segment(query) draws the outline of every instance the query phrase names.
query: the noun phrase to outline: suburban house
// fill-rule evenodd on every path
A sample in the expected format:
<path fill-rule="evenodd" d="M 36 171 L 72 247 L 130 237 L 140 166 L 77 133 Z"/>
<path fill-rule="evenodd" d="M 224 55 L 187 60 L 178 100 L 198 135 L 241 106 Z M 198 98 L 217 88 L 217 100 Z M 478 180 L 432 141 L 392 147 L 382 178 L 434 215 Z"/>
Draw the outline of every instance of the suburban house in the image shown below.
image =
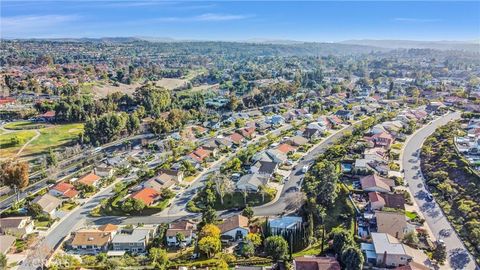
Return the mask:
<path fill-rule="evenodd" d="M 310 141 L 314 141 L 321 137 L 321 131 L 318 129 L 312 128 L 308 128 L 308 126 L 302 134 L 302 137 L 309 139 Z"/>
<path fill-rule="evenodd" d="M 240 132 L 243 137 L 251 139 L 255 136 L 255 127 L 247 127 L 242 129 L 241 128 Z"/>
<path fill-rule="evenodd" d="M 130 198 L 142 201 L 146 206 L 149 206 L 153 204 L 159 199 L 160 199 L 160 193 L 155 190 L 156 189 L 150 188 L 144 188 L 130 195 Z"/>
<path fill-rule="evenodd" d="M 380 132 L 380 133 L 372 135 L 371 137 L 367 138 L 365 138 L 369 141 L 373 142 L 374 146 L 377 147 L 383 147 L 387 149 L 389 149 L 394 140 L 393 136 L 390 133 L 386 132 Z"/>
<path fill-rule="evenodd" d="M 242 239 L 249 233 L 248 220 L 248 218 L 240 215 L 236 215 L 226 219 L 220 224 L 217 226 L 221 229 L 221 234 L 223 237 L 227 237 L 235 240 Z"/>
<path fill-rule="evenodd" d="M 257 162 L 250 168 L 250 172 L 255 174 L 256 173 L 261 174 L 265 176 L 271 176 L 277 171 L 279 163 L 275 162 L 267 161 L 263 161 L 261 160 Z"/>
<path fill-rule="evenodd" d="M 273 219 L 268 221 L 269 227 L 270 228 L 273 235 L 277 235 L 281 234 L 284 230 L 289 230 L 296 229 L 297 227 L 302 225 L 302 218 L 297 216 L 284 216 L 279 218 Z"/>
<path fill-rule="evenodd" d="M 170 175 L 165 173 L 161 173 L 160 175 L 153 177 L 148 180 L 145 181 L 140 184 L 140 188 L 149 188 L 154 189 L 157 193 L 161 193 L 163 189 L 165 189 L 169 188 L 175 184 L 176 183 L 174 179 L 175 178 Z"/>
<path fill-rule="evenodd" d="M 360 182 L 361 186 L 364 191 L 372 192 L 376 192 L 387 193 L 391 191 L 391 188 L 395 186 L 395 184 L 394 180 L 388 179 L 380 176 L 376 174 L 373 174 L 360 178 Z"/>
<path fill-rule="evenodd" d="M 109 233 L 113 236 L 112 237 L 117 233 L 118 227 L 118 226 L 113 224 L 107 223 L 109 224 L 105 224 L 98 227 L 98 230 L 104 232 Z"/>
<path fill-rule="evenodd" d="M 105 232 L 99 230 L 93 229 L 83 229 L 85 230 L 80 230 L 74 233 L 73 239 L 70 245 L 73 249 L 77 250 L 81 250 L 93 253 L 95 253 L 109 250 L 108 249 L 108 245 L 112 239 L 111 233 Z"/>
<path fill-rule="evenodd" d="M 196 224 L 193 223 L 186 220 L 182 220 L 184 221 L 179 221 L 174 223 L 170 223 L 168 228 L 166 232 L 166 237 L 167 245 L 170 246 L 176 246 L 182 244 L 178 242 L 177 236 L 178 234 L 182 234 L 184 237 L 183 243 L 187 246 L 191 244 L 193 239 L 195 236 Z"/>
<path fill-rule="evenodd" d="M 294 259 L 293 264 L 295 270 L 341 270 L 341 267 L 339 263 L 335 258 L 331 257 L 317 257 L 305 256 L 303 257 L 298 257 Z"/>
<path fill-rule="evenodd" d="M 361 249 L 365 255 L 365 261 L 368 263 L 372 263 L 380 267 L 395 267 L 407 265 L 411 262 L 414 261 L 421 264 L 425 264 L 428 259 L 426 255 L 422 251 L 413 249 L 408 246 L 403 244 L 396 238 L 386 233 L 371 233 L 372 243 L 361 243 Z"/>
<path fill-rule="evenodd" d="M 245 139 L 241 134 L 240 134 L 236 132 L 235 132 L 229 136 L 228 137 L 232 142 L 233 143 L 237 145 L 239 145 L 246 140 Z"/>
<path fill-rule="evenodd" d="M 302 136 L 297 135 L 289 139 L 290 144 L 294 146 L 301 146 L 307 144 L 309 142 L 308 139 Z"/>
<path fill-rule="evenodd" d="M 274 115 L 272 116 L 266 120 L 267 123 L 273 126 L 276 126 L 281 125 L 285 123 L 285 118 L 283 116 L 279 115 Z"/>
<path fill-rule="evenodd" d="M 268 177 L 262 176 L 264 175 L 254 174 L 246 174 L 241 177 L 237 183 L 235 187 L 239 190 L 243 190 L 249 192 L 255 192 L 259 191 L 261 185 L 265 186 L 268 182 Z"/>
<path fill-rule="evenodd" d="M 8 253 L 15 242 L 16 241 L 16 237 L 11 235 L 0 235 L 0 253 L 4 254 L 5 255 Z"/>
<path fill-rule="evenodd" d="M 105 177 L 108 178 L 113 176 L 114 174 L 114 168 L 104 163 L 101 164 L 95 167 L 94 172 L 97 176 L 101 177 Z"/>
<path fill-rule="evenodd" d="M 54 196 L 68 199 L 72 199 L 77 197 L 79 193 L 72 184 L 63 181 L 58 183 L 54 186 L 48 191 L 49 194 Z"/>
<path fill-rule="evenodd" d="M 290 154 L 288 153 L 293 153 L 295 152 L 297 148 L 289 144 L 283 143 L 276 147 L 276 151 L 280 152 L 285 155 Z"/>
<path fill-rule="evenodd" d="M 405 197 L 401 194 L 380 193 L 378 192 L 369 192 L 368 195 L 369 196 L 370 208 L 372 210 L 380 210 L 384 208 L 385 207 L 395 209 L 404 210 L 405 208 Z"/>
<path fill-rule="evenodd" d="M 194 162 L 199 163 L 203 163 L 213 152 L 206 149 L 202 147 L 200 147 L 196 149 L 196 150 L 186 156 Z"/>
<path fill-rule="evenodd" d="M 343 122 L 340 118 L 335 115 L 330 115 L 332 116 L 328 116 L 327 119 L 330 123 L 332 127 L 338 126 L 342 124 Z"/>
<path fill-rule="evenodd" d="M 391 211 L 375 211 L 375 215 L 377 224 L 377 232 L 382 233 L 386 233 L 393 236 L 398 239 L 402 239 L 407 231 L 407 225 L 406 218 L 404 212 L 396 211 L 395 212 Z"/>
<path fill-rule="evenodd" d="M 90 173 L 77 180 L 77 183 L 87 186 L 92 186 L 98 188 L 100 185 L 100 181 L 101 177 L 93 173 Z"/>
<path fill-rule="evenodd" d="M 22 238 L 26 235 L 32 233 L 34 229 L 34 223 L 30 216 L 20 216 L 18 217 L 12 217 L 0 218 L 0 233 L 5 234 L 12 235 L 16 237 Z"/>
<path fill-rule="evenodd" d="M 61 200 L 47 193 L 46 194 L 37 196 L 37 197 L 31 202 L 39 205 L 43 212 L 51 217 L 55 217 L 56 211 L 57 208 L 62 204 Z"/>
<path fill-rule="evenodd" d="M 177 183 L 181 183 L 183 180 L 183 175 L 184 177 L 183 171 L 179 170 L 171 170 L 163 169 L 162 168 L 161 173 L 158 177 L 159 178 L 166 181 L 173 181 Z"/>
<path fill-rule="evenodd" d="M 335 117 L 336 116 L 345 121 L 352 120 L 354 119 L 354 113 L 352 111 L 348 110 L 339 110 L 335 113 Z"/>
<path fill-rule="evenodd" d="M 135 253 L 139 253 L 146 252 L 147 248 L 147 244 L 149 243 L 151 235 L 149 228 L 138 227 L 133 229 L 123 229 L 113 237 L 112 242 L 113 250 L 119 251 L 127 251 Z"/>

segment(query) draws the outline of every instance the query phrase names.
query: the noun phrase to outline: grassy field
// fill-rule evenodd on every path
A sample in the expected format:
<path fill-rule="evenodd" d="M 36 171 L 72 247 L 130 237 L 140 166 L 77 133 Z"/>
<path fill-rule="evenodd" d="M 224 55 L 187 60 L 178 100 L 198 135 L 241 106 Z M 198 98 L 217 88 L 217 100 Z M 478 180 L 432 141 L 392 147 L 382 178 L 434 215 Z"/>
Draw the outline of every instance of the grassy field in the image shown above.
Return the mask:
<path fill-rule="evenodd" d="M 50 148 L 55 148 L 70 142 L 73 140 L 77 139 L 79 134 L 83 132 L 83 123 L 73 123 L 75 124 L 57 125 L 45 128 L 39 130 L 41 134 L 40 137 L 33 141 L 30 145 L 25 148 L 23 155 L 25 155 L 47 151 Z"/>
<path fill-rule="evenodd" d="M 79 134 L 83 133 L 83 124 L 75 123 L 74 124 L 56 125 L 51 125 L 38 129 L 40 136 L 29 144 L 22 152 L 19 156 L 25 156 L 37 154 L 45 152 L 50 148 L 56 148 L 77 139 Z M 8 133 L 0 134 L 0 157 L 10 157 L 17 153 L 20 148 L 36 134 L 34 130 L 19 130 Z M 6 124 L 8 128 L 17 128 L 35 127 L 37 124 L 25 121 Z M 11 139 L 16 136 L 20 141 L 20 143 L 16 145 L 11 145 Z"/>
<path fill-rule="evenodd" d="M 16 130 L 24 130 L 35 129 L 44 128 L 45 126 L 45 124 L 39 123 L 34 123 L 30 121 L 20 121 L 16 122 L 13 122 L 5 124 L 4 127 L 5 129 Z"/>
<path fill-rule="evenodd" d="M 4 158 L 14 156 L 22 146 L 25 143 L 35 136 L 35 131 L 29 130 L 21 130 L 3 134 L 0 135 L 0 157 Z M 18 145 L 13 145 L 12 146 L 11 141 L 15 136 L 19 141 Z"/>

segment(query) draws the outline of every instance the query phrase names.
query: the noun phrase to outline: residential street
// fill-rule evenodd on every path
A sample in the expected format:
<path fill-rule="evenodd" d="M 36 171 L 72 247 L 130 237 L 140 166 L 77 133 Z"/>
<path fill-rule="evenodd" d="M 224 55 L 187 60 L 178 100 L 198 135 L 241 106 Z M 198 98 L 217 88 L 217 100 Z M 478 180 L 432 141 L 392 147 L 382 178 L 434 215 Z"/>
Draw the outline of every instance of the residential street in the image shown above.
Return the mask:
<path fill-rule="evenodd" d="M 336 140 L 342 137 L 344 131 L 352 131 L 354 125 L 350 125 L 339 130 L 335 132 L 331 136 L 324 140 L 307 154 L 303 159 L 299 161 L 295 168 L 290 174 L 287 181 L 284 186 L 281 194 L 277 201 L 275 202 L 253 208 L 256 216 L 264 216 L 279 215 L 289 211 L 290 210 L 297 210 L 295 209 L 291 209 L 292 205 L 287 205 L 289 201 L 288 197 L 293 195 L 296 191 L 300 190 L 302 180 L 305 174 L 302 171 L 303 166 L 307 165 L 310 166 L 316 159 L 318 155 L 322 153 Z M 355 123 L 361 122 L 359 120 Z"/>
<path fill-rule="evenodd" d="M 425 199 L 426 195 L 429 193 L 425 187 L 423 178 L 421 174 L 420 163 L 418 156 L 419 151 L 421 148 L 425 139 L 434 132 L 436 128 L 446 124 L 452 120 L 460 119 L 460 112 L 455 112 L 441 117 L 417 131 L 406 143 L 404 150 L 402 164 L 405 171 L 405 181 L 408 183 L 410 191 L 423 214 L 428 225 L 437 239 L 442 239 L 445 243 L 448 254 L 447 258 L 448 262 L 444 269 L 475 269 L 475 264 L 473 259 L 464 247 L 462 242 L 453 229 L 436 202 L 427 202 Z M 445 232 L 451 232 L 448 237 Z"/>

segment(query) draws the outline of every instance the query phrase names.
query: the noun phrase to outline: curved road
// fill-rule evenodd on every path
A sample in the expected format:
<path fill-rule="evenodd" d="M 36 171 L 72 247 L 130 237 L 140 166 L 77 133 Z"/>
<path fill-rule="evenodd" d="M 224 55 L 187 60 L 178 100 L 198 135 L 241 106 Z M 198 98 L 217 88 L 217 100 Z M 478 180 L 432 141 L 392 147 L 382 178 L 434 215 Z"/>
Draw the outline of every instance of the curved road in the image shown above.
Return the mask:
<path fill-rule="evenodd" d="M 427 223 L 435 237 L 438 239 L 442 239 L 445 243 L 448 255 L 447 259 L 449 266 L 443 266 L 447 269 L 477 269 L 473 258 L 468 252 L 460 239 L 453 229 L 443 212 L 435 201 L 429 202 L 425 200 L 427 194 L 429 193 L 425 187 L 424 183 L 424 179 L 421 173 L 420 162 L 418 155 L 423 144 L 427 137 L 431 135 L 439 127 L 445 125 L 449 122 L 460 118 L 460 112 L 454 112 L 445 115 L 432 122 L 419 130 L 406 142 L 404 149 L 402 163 L 405 172 L 404 175 L 406 183 L 408 183 L 410 191 L 423 214 Z M 445 231 L 452 232 L 449 236 L 443 236 Z"/>

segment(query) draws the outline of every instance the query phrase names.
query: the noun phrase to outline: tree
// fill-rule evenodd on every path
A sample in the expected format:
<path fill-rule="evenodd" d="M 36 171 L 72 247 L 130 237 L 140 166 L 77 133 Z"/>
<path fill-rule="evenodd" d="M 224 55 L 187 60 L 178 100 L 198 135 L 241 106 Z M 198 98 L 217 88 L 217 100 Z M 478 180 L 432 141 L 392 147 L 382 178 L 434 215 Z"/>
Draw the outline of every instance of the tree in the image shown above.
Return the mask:
<path fill-rule="evenodd" d="M 5 185 L 14 186 L 21 189 L 29 185 L 29 166 L 27 162 L 23 162 L 12 159 L 3 162 L 0 166 L 0 183 L 3 183 Z"/>
<path fill-rule="evenodd" d="M 217 214 L 215 210 L 212 207 L 208 206 L 207 207 L 202 213 L 202 223 L 205 224 L 210 224 L 214 223 L 217 219 Z"/>
<path fill-rule="evenodd" d="M 145 204 L 143 201 L 137 199 L 133 199 L 133 211 L 134 209 L 137 213 L 138 212 L 144 209 L 146 205 Z"/>
<path fill-rule="evenodd" d="M 437 243 L 437 244 L 434 250 L 433 249 L 432 258 L 435 260 L 439 263 L 442 264 L 445 262 L 447 254 L 445 245 L 441 243 Z"/>
<path fill-rule="evenodd" d="M 209 258 L 213 257 L 213 256 L 221 250 L 221 242 L 219 238 L 214 237 L 210 236 L 206 236 L 206 237 L 201 238 L 198 244 L 199 249 Z"/>
<path fill-rule="evenodd" d="M 46 157 L 46 161 L 48 166 L 53 166 L 55 167 L 57 165 L 58 161 L 56 153 L 54 152 L 52 148 L 49 148 L 49 151 Z"/>
<path fill-rule="evenodd" d="M 29 167 L 28 163 L 23 161 L 21 162 L 14 159 L 10 159 L 0 164 L 0 184 L 9 186 L 14 187 L 17 195 L 17 201 L 19 201 L 19 194 L 18 189 L 22 189 L 28 186 L 29 182 Z"/>
<path fill-rule="evenodd" d="M 253 233 L 248 233 L 246 237 L 247 241 L 249 241 L 256 247 L 260 246 L 262 242 L 261 236 L 259 234 Z"/>
<path fill-rule="evenodd" d="M 7 265 L 7 259 L 6 255 L 5 255 L 2 253 L 0 253 L 0 269 L 6 269 Z"/>
<path fill-rule="evenodd" d="M 403 239 L 404 243 L 408 244 L 409 245 L 414 245 L 414 246 L 418 245 L 419 241 L 419 239 L 416 232 L 413 230 L 405 234 Z"/>
<path fill-rule="evenodd" d="M 135 113 L 129 114 L 127 121 L 127 125 L 126 123 L 128 133 L 131 134 L 135 134 L 138 130 L 140 126 L 140 120 L 137 114 L 137 113 L 133 112 Z"/>
<path fill-rule="evenodd" d="M 250 241 L 245 241 L 243 245 L 241 251 L 242 255 L 248 258 L 253 256 L 255 253 L 255 248 L 254 244 Z"/>
<path fill-rule="evenodd" d="M 265 244 L 265 252 L 266 252 L 268 256 L 272 257 L 273 259 L 277 261 L 286 258 L 288 254 L 288 250 L 289 250 L 287 241 L 282 237 L 280 236 L 271 236 L 266 239 Z"/>
<path fill-rule="evenodd" d="M 349 231 L 343 230 L 345 229 L 338 228 L 333 231 L 333 248 L 336 254 L 342 254 L 344 247 L 349 245 L 354 242 L 353 241 L 353 240 L 348 232 Z"/>
<path fill-rule="evenodd" d="M 205 237 L 209 237 L 220 238 L 221 231 L 216 225 L 210 224 L 206 224 L 201 230 L 199 236 L 201 238 Z"/>
<path fill-rule="evenodd" d="M 177 242 L 181 245 L 182 245 L 182 244 L 185 240 L 185 235 L 182 233 L 178 232 L 175 237 L 176 237 Z"/>
<path fill-rule="evenodd" d="M 363 269 L 364 257 L 361 250 L 356 247 L 350 246 L 346 247 L 342 253 L 341 259 L 344 265 L 346 270 L 359 270 Z"/>
<path fill-rule="evenodd" d="M 232 181 L 228 178 L 226 176 L 217 174 L 214 178 L 215 186 L 217 193 L 220 197 L 221 204 L 225 204 L 224 203 L 223 199 L 225 195 L 230 193 L 234 191 L 235 187 Z"/>
<path fill-rule="evenodd" d="M 253 217 L 254 216 L 254 212 L 252 208 L 253 207 L 251 207 L 247 205 L 245 209 L 243 210 L 242 215 L 248 218 L 249 222 L 250 222 L 250 221 Z"/>
<path fill-rule="evenodd" d="M 156 266 L 159 269 L 166 269 L 167 263 L 168 265 L 168 260 L 167 253 L 164 249 L 152 247 L 149 251 L 149 259 L 151 260 L 152 264 Z"/>

